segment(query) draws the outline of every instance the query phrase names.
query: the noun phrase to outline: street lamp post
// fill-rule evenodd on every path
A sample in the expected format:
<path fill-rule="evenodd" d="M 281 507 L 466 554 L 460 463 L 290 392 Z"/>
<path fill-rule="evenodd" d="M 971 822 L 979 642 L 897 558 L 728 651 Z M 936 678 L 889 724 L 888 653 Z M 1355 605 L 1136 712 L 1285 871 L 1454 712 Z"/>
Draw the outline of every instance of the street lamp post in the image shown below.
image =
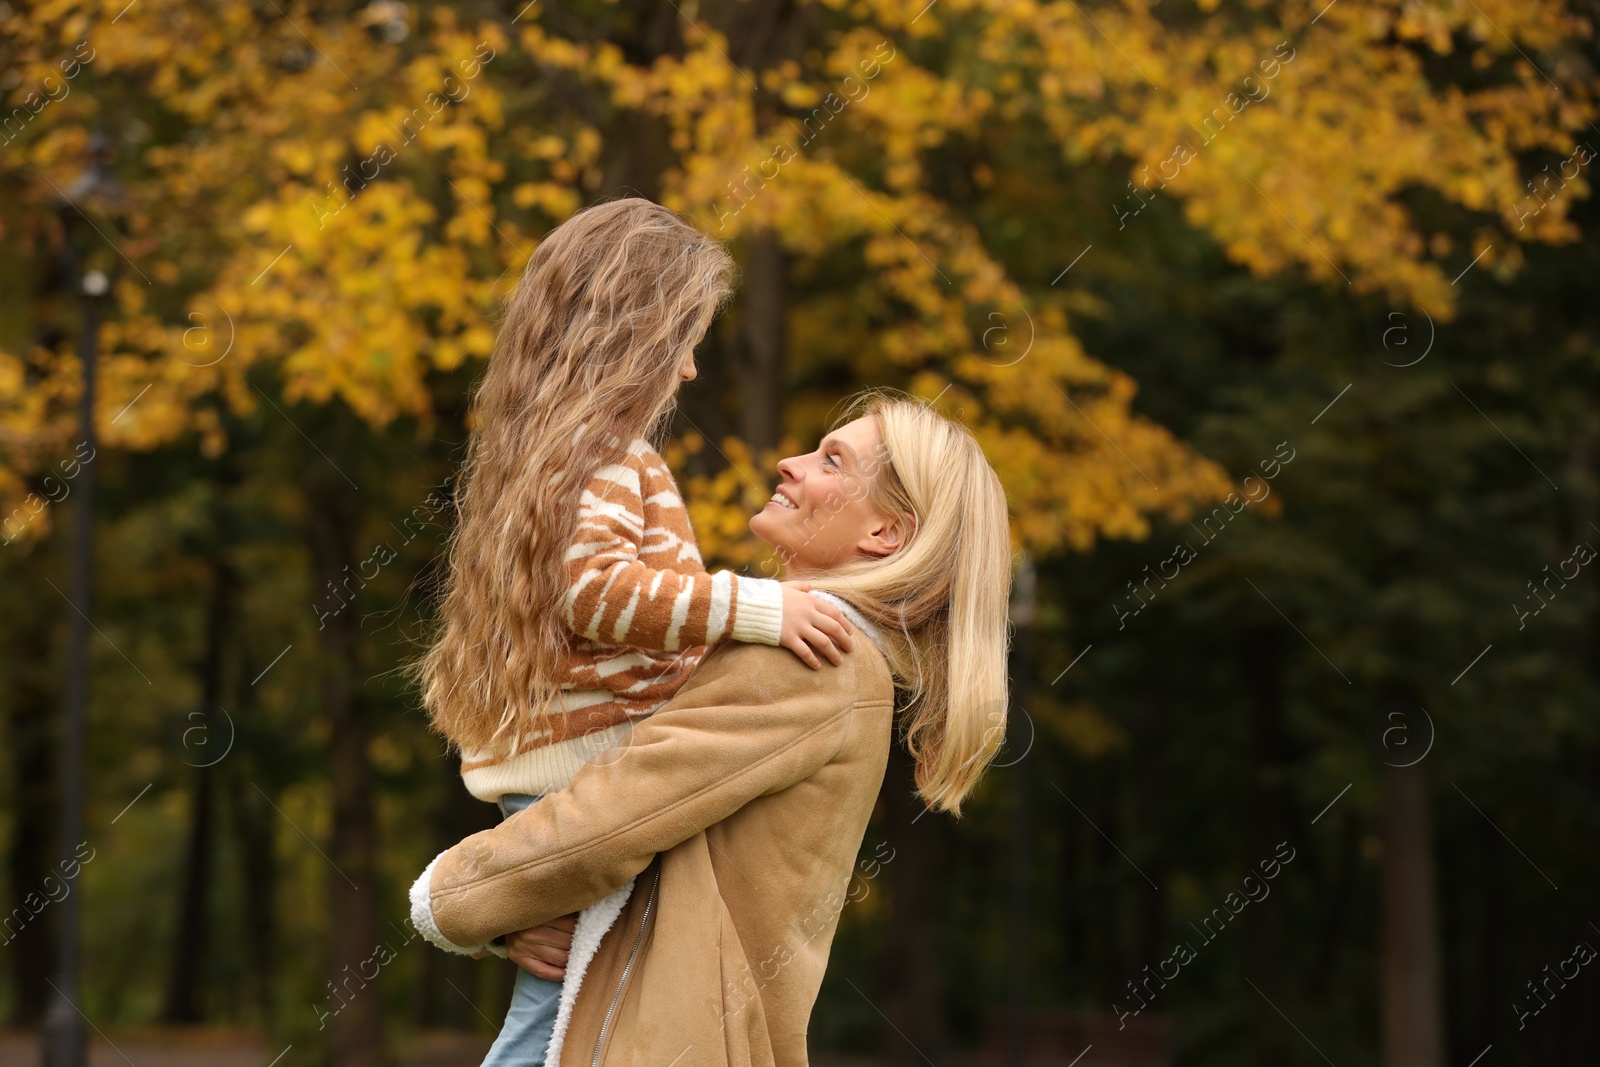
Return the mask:
<path fill-rule="evenodd" d="M 68 593 L 72 608 L 69 620 L 61 757 L 61 806 L 59 849 L 62 856 L 74 855 L 83 839 L 84 819 L 86 712 L 88 694 L 90 609 L 92 581 L 95 464 L 84 463 L 77 478 Z M 93 458 L 96 439 L 94 421 L 98 332 L 112 282 L 101 270 L 83 271 L 74 238 L 83 214 L 80 205 L 91 200 L 113 207 L 121 198 L 121 189 L 107 163 L 104 137 L 91 138 L 89 167 L 68 188 L 59 207 L 63 238 L 63 262 L 68 284 L 83 302 L 84 318 L 77 345 L 82 382 L 79 404 L 80 436 Z M 54 993 L 45 1017 L 41 1056 L 44 1067 L 85 1067 L 88 1061 L 86 1020 L 78 1007 L 80 893 L 69 893 L 58 903 Z"/>

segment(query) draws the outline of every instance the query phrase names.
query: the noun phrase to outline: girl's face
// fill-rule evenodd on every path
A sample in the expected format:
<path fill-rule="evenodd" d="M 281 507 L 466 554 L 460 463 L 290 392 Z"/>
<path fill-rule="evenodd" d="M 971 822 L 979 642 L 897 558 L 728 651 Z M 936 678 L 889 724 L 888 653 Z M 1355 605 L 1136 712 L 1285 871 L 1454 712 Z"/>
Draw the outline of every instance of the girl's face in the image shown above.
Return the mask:
<path fill-rule="evenodd" d="M 783 563 L 785 579 L 814 576 L 854 560 L 886 557 L 899 547 L 909 526 L 903 518 L 887 516 L 876 509 L 869 496 L 871 485 L 887 458 L 875 419 L 867 415 L 828 434 L 813 453 L 782 459 L 777 466 L 781 479 L 772 500 L 748 521 L 752 532 L 776 548 Z"/>
<path fill-rule="evenodd" d="M 697 369 L 695 365 L 695 350 L 704 339 L 708 330 L 712 315 L 708 309 L 702 316 L 699 327 L 695 334 L 695 341 L 687 346 L 680 358 L 678 376 L 681 382 L 687 383 L 695 380 L 697 376 Z"/>

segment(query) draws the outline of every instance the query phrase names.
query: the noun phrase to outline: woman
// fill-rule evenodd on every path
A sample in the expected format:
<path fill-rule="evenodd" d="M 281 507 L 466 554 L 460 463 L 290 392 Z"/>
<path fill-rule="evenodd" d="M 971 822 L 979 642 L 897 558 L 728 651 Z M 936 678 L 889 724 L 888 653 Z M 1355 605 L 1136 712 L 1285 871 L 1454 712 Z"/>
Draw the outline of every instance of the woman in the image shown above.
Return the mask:
<path fill-rule="evenodd" d="M 778 550 L 786 574 L 839 603 L 866 637 L 836 668 L 814 671 L 784 650 L 755 645 L 719 646 L 666 707 L 635 726 L 628 742 L 584 766 L 565 789 L 439 856 L 413 889 L 413 921 L 430 939 L 452 948 L 481 946 L 585 907 L 574 935 L 549 1064 L 804 1065 L 807 1027 L 849 878 L 885 770 L 898 682 L 907 697 L 901 712 L 903 737 L 914 759 L 919 794 L 930 806 L 956 814 L 1003 738 L 1009 545 L 1004 493 L 968 431 L 912 401 L 871 393 L 856 405 L 861 415 L 828 435 L 814 453 L 780 462 L 781 484 L 749 526 Z"/>

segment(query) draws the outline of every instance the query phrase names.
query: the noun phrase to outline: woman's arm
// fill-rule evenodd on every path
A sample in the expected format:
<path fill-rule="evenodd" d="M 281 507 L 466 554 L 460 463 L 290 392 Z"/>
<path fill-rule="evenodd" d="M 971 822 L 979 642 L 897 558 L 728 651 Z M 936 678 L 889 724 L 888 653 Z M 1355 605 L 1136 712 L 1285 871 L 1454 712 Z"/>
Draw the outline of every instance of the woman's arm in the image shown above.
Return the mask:
<path fill-rule="evenodd" d="M 644 869 L 653 857 L 732 814 L 749 801 L 803 781 L 829 762 L 848 738 L 857 711 L 888 703 L 888 696 L 857 703 L 857 692 L 885 693 L 888 672 L 874 652 L 852 652 L 840 669 L 815 673 L 787 652 L 733 644 L 711 655 L 672 702 L 635 727 L 629 745 L 583 766 L 567 789 L 548 796 L 497 826 L 468 838 L 436 859 L 426 886 L 418 884 L 430 910 L 423 920 L 456 945 L 480 945 L 507 933 L 539 925 L 601 899 Z"/>

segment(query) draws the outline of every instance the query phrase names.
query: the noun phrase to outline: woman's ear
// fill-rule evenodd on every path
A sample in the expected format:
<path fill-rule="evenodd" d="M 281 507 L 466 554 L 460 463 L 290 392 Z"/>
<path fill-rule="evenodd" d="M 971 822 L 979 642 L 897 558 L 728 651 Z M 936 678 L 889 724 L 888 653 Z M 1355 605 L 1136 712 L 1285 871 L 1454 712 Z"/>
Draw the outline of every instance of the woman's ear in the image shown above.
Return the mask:
<path fill-rule="evenodd" d="M 908 514 L 896 517 L 878 515 L 874 517 L 872 526 L 857 546 L 865 554 L 881 558 L 889 556 L 902 547 L 909 538 L 914 529 L 914 518 Z"/>

